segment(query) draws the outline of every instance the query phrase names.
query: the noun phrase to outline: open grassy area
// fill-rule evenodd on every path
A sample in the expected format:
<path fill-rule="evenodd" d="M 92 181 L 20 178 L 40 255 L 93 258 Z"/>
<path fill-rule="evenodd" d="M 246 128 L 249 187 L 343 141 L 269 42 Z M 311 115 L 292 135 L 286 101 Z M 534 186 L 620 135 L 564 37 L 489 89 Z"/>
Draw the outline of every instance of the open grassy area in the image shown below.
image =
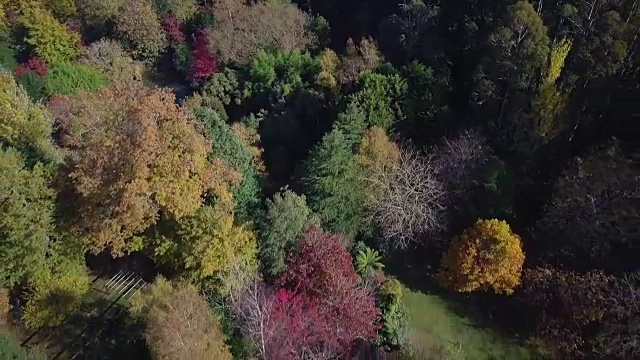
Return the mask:
<path fill-rule="evenodd" d="M 479 327 L 470 320 L 455 313 L 441 296 L 434 294 L 428 294 L 404 288 L 404 300 L 409 316 L 409 337 L 416 354 L 416 359 L 422 359 L 427 354 L 432 354 L 435 349 L 448 347 L 452 360 L 465 359 L 472 360 L 495 359 L 510 359 L 519 360 L 534 359 L 529 350 L 491 329 Z"/>

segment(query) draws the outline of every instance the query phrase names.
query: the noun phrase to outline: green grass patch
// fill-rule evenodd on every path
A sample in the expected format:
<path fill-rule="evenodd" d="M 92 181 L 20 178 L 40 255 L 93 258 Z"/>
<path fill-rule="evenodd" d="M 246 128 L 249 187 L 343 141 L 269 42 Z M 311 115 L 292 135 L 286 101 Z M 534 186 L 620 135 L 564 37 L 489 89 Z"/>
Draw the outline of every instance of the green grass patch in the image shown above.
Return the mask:
<path fill-rule="evenodd" d="M 468 318 L 461 316 L 454 312 L 444 299 L 438 295 L 412 291 L 404 287 L 403 292 L 403 301 L 407 309 L 409 317 L 409 327 L 408 336 L 414 350 L 414 359 L 421 359 L 442 358 L 447 360 L 470 359 L 474 360 L 493 359 L 515 359 L 520 360 L 535 359 L 530 350 L 518 344 L 515 339 L 510 339 L 494 330 L 480 327 Z"/>

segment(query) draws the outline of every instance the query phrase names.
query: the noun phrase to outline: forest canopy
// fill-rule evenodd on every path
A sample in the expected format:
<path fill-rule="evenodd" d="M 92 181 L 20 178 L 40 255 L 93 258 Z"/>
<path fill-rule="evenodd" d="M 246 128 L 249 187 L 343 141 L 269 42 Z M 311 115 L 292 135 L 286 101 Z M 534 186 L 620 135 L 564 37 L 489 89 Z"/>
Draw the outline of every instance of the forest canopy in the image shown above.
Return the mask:
<path fill-rule="evenodd" d="M 638 240 L 640 184 L 637 120 L 640 101 L 640 8 L 637 0 L 480 1 L 280 0 L 0 0 L 0 330 L 0 358 L 266 359 L 549 359 L 640 358 L 640 248 Z"/>

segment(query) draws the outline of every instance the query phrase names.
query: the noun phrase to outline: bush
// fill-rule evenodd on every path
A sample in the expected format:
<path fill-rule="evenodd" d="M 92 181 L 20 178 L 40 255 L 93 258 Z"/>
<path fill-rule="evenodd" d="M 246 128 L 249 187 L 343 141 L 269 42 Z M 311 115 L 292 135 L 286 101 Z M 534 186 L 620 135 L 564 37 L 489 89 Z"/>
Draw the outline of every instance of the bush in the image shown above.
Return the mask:
<path fill-rule="evenodd" d="M 46 356 L 38 351 L 33 349 L 29 350 L 23 348 L 16 342 L 11 338 L 9 334 L 2 333 L 4 334 L 0 334 L 0 359 L 15 360 L 46 360 Z"/>
<path fill-rule="evenodd" d="M 95 91 L 107 83 L 104 76 L 97 70 L 89 66 L 76 63 L 60 63 L 53 66 L 44 80 L 45 84 L 45 92 L 47 96 L 60 95 L 72 95 L 82 91 Z"/>

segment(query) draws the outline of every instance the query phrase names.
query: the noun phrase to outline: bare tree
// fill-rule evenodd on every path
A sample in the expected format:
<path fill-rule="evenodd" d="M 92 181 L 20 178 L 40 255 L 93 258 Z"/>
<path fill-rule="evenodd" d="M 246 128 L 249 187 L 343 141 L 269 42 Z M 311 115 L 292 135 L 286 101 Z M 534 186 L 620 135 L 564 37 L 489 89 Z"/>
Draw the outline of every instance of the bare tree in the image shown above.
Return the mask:
<path fill-rule="evenodd" d="M 432 234 L 443 227 L 445 203 L 445 188 L 438 178 L 439 166 L 431 156 L 422 156 L 415 150 L 406 145 L 401 151 L 400 163 L 393 171 L 368 179 L 382 190 L 382 195 L 371 207 L 371 216 L 381 229 L 384 245 L 391 248 L 407 248 L 411 242 L 417 240 L 421 235 Z"/>
<path fill-rule="evenodd" d="M 630 359 L 640 357 L 640 324 L 637 319 L 640 319 L 640 270 L 634 273 L 628 274 L 614 281 L 607 303 L 607 314 L 603 320 L 604 325 L 603 330 L 607 355 L 617 358 Z"/>
<path fill-rule="evenodd" d="M 269 290 L 264 283 L 256 277 L 253 281 L 249 282 L 242 292 L 239 293 L 232 306 L 233 313 L 238 321 L 242 332 L 250 338 L 258 348 L 260 354 L 260 358 L 267 359 L 267 344 L 268 340 L 273 334 L 274 329 L 270 321 L 271 314 L 276 303 L 276 298 L 269 293 Z"/>
<path fill-rule="evenodd" d="M 471 130 L 466 130 L 452 138 L 444 138 L 441 143 L 434 151 L 434 160 L 439 171 L 438 178 L 442 181 L 447 184 L 447 191 L 450 201 L 454 202 L 463 196 L 472 187 L 478 169 L 487 162 L 491 154 L 491 151 L 485 140 L 477 131 Z"/>

